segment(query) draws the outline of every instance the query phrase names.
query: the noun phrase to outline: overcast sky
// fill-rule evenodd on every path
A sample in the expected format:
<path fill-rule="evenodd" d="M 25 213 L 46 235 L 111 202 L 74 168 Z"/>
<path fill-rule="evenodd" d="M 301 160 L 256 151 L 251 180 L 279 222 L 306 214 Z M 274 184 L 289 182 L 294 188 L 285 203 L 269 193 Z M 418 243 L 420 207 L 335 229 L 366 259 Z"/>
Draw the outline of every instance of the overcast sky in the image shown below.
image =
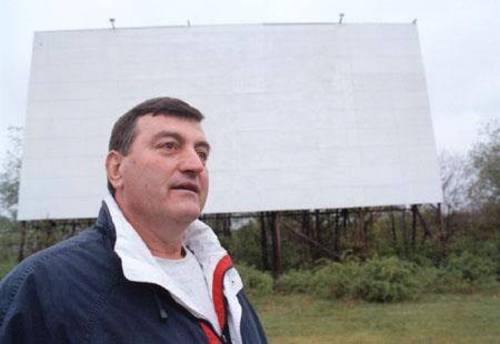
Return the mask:
<path fill-rule="evenodd" d="M 339 13 L 345 13 L 344 22 L 356 23 L 409 22 L 418 18 L 418 28 L 438 152 L 444 149 L 465 153 L 477 139 L 478 125 L 494 118 L 500 119 L 500 1 L 492 0 L 461 1 L 457 0 L 444 1 L 434 0 L 407 1 L 401 0 L 367 1 L 353 0 L 344 1 L 322 0 L 226 0 L 216 1 L 188 0 L 179 1 L 161 0 L 82 0 L 0 0 L 0 160 L 4 158 L 8 145 L 6 130 L 8 126 L 24 126 L 27 98 L 33 31 L 102 28 L 110 27 L 109 17 L 116 18 L 116 27 L 135 27 L 185 24 L 190 19 L 191 25 L 286 22 L 337 22 Z"/>

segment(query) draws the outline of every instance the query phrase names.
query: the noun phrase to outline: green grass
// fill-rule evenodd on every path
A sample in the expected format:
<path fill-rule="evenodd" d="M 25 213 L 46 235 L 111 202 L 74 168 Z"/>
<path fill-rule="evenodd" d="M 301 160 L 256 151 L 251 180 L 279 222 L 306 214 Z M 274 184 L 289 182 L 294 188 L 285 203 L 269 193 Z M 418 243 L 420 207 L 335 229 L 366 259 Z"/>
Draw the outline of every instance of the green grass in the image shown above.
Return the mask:
<path fill-rule="evenodd" d="M 361 302 L 320 300 L 315 298 L 301 295 L 288 296 L 276 295 L 260 298 L 254 300 L 269 339 L 271 343 L 400 343 L 500 343 L 500 287 L 493 292 L 471 295 L 432 295 L 422 301 L 391 304 L 373 304 Z"/>

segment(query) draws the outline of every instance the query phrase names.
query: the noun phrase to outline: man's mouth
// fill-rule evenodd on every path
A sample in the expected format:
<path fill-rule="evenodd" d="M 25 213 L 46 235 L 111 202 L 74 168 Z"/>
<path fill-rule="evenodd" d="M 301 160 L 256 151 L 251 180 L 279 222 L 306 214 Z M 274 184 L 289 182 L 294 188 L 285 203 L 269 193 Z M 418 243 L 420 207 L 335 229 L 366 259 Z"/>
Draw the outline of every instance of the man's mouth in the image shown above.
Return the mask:
<path fill-rule="evenodd" d="M 197 184 L 189 182 L 187 182 L 183 183 L 176 184 L 170 189 L 179 190 L 184 190 L 193 192 L 198 194 L 200 190 L 199 186 Z"/>

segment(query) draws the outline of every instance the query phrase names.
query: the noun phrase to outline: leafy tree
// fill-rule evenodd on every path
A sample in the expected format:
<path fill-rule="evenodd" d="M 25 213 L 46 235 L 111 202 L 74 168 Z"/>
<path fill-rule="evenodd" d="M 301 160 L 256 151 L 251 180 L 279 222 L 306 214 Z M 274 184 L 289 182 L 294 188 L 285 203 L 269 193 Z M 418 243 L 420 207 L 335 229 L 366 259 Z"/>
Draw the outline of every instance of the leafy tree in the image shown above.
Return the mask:
<path fill-rule="evenodd" d="M 468 195 L 468 191 L 472 184 L 473 178 L 473 174 L 470 168 L 470 161 L 466 155 L 444 151 L 439 154 L 439 160 L 440 170 L 444 201 L 443 206 L 443 212 L 446 214 L 451 214 L 458 211 L 464 210 L 469 206 L 470 202 Z"/>
<path fill-rule="evenodd" d="M 472 165 L 476 173 L 476 178 L 470 190 L 471 198 L 479 205 L 487 203 L 500 205 L 500 121 L 495 120 L 486 124 L 482 134 L 483 138 L 480 142 L 475 145 L 471 153 Z"/>
<path fill-rule="evenodd" d="M 16 218 L 17 210 L 19 185 L 21 162 L 21 154 L 22 150 L 21 141 L 21 128 L 17 127 L 9 127 L 9 138 L 11 142 L 11 147 L 7 152 L 7 157 L 3 165 L 3 170 L 0 174 L 0 204 L 2 207 L 2 212 L 8 215 L 9 218 L 13 220 Z"/>
<path fill-rule="evenodd" d="M 4 162 L 0 174 L 0 278 L 10 270 L 16 261 L 16 254 L 18 250 L 19 236 L 18 225 L 15 220 L 17 211 L 18 198 L 19 180 L 21 161 L 21 129 L 16 127 L 9 127 L 8 134 L 11 143 L 11 147 L 7 152 L 7 157 Z"/>

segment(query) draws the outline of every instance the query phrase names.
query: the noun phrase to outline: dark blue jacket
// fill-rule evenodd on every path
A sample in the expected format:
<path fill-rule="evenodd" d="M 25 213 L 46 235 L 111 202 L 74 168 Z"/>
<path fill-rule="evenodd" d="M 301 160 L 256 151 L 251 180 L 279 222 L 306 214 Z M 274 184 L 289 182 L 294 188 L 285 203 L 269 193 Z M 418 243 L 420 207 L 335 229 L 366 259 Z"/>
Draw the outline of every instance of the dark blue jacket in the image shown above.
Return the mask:
<path fill-rule="evenodd" d="M 0 343 L 163 343 L 209 343 L 232 342 L 229 333 L 226 315 L 221 317 L 225 323 L 223 336 L 218 337 L 208 322 L 198 319 L 174 301 L 168 291 L 157 285 L 149 283 L 131 282 L 124 277 L 120 260 L 113 248 L 117 236 L 106 205 L 103 205 L 95 225 L 85 230 L 78 235 L 31 256 L 24 260 L 0 282 Z M 241 289 L 237 296 L 242 310 L 240 332 L 244 343 L 266 343 L 264 332 L 252 307 Z"/>

